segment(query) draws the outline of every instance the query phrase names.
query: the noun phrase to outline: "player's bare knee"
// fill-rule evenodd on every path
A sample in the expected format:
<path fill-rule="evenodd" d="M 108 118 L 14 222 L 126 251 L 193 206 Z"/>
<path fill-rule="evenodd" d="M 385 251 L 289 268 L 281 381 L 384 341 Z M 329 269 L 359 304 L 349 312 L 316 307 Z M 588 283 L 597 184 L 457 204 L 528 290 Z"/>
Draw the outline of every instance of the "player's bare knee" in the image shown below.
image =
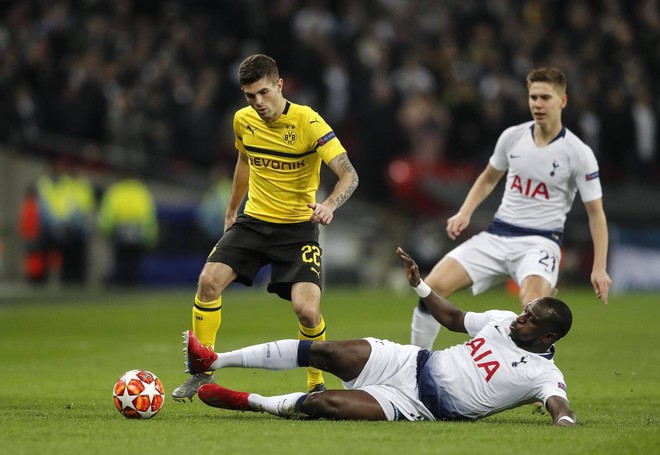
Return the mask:
<path fill-rule="evenodd" d="M 535 293 L 525 292 L 521 292 L 519 295 L 519 302 L 522 309 L 524 309 L 528 303 L 538 297 Z"/>
<path fill-rule="evenodd" d="M 301 405 L 300 410 L 302 412 L 313 418 L 323 418 L 334 419 L 338 414 L 338 406 L 340 405 L 339 401 L 330 394 L 326 392 L 319 392 L 317 393 L 313 393 L 307 396 Z"/>
<path fill-rule="evenodd" d="M 527 287 L 521 289 L 519 296 L 519 302 L 523 310 L 527 304 L 532 301 L 538 298 L 546 296 L 550 296 L 552 293 L 552 289 L 548 284 L 547 286 Z"/>
<path fill-rule="evenodd" d="M 312 343 L 310 348 L 309 365 L 318 369 L 329 372 L 344 381 L 349 381 L 355 379 L 361 371 L 369 356 L 370 350 L 370 346 L 366 340 L 354 340 L 352 341 L 316 341 Z"/>
<path fill-rule="evenodd" d="M 313 305 L 294 305 L 294 311 L 299 321 L 304 327 L 312 328 L 317 327 L 321 320 L 321 316 L 317 308 Z"/>
<path fill-rule="evenodd" d="M 454 259 L 446 255 L 429 273 L 423 280 L 439 295 L 446 298 L 458 291 L 467 288 L 473 284 L 469 276 L 463 267 Z"/>
<path fill-rule="evenodd" d="M 197 294 L 199 299 L 204 302 L 216 300 L 220 294 L 220 288 L 218 284 L 211 273 L 206 272 L 202 271 L 199 278 Z"/>
<path fill-rule="evenodd" d="M 432 276 L 434 275 L 429 275 L 424 281 L 439 295 L 445 298 L 447 298 L 456 291 L 455 286 L 451 286 L 451 283 L 447 283 L 442 277 Z"/>
<path fill-rule="evenodd" d="M 311 358 L 326 359 L 330 359 L 334 356 L 338 349 L 337 348 L 336 343 L 329 341 L 316 341 L 311 344 L 310 350 L 310 354 Z"/>

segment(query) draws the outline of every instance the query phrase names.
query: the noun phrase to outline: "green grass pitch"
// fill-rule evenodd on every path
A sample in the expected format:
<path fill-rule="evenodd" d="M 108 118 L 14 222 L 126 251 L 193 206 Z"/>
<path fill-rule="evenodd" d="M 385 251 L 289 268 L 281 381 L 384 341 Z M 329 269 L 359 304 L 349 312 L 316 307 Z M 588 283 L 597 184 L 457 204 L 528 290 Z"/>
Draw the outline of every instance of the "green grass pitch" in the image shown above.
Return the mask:
<path fill-rule="evenodd" d="M 8 454 L 332 454 L 495 454 L 499 453 L 538 454 L 659 454 L 660 432 L 660 303 L 658 295 L 612 296 L 608 306 L 601 305 L 590 290 L 566 290 L 559 294 L 574 309 L 573 331 L 557 345 L 556 362 L 566 376 L 569 398 L 581 425 L 577 428 L 552 428 L 548 415 L 529 405 L 473 423 L 419 422 L 376 422 L 288 421 L 264 414 L 232 412 L 210 408 L 197 400 L 183 405 L 169 399 L 169 392 L 185 380 L 180 332 L 190 327 L 190 310 L 194 289 L 183 291 L 141 291 L 97 294 L 71 293 L 0 301 L 0 452 Z M 324 294 L 323 309 L 330 340 L 373 336 L 406 343 L 409 338 L 410 313 L 417 299 L 411 289 L 398 292 L 331 288 Z M 227 350 L 262 342 L 296 336 L 297 322 L 288 304 L 260 289 L 230 288 L 224 295 L 223 322 L 216 349 Z M 151 420 L 134 421 L 123 418 L 114 408 L 110 390 L 121 373 L 137 368 L 149 369 L 160 377 L 167 391 L 163 410 Z M 286 372 L 228 369 L 216 375 L 225 386 L 269 395 L 304 389 L 305 373 L 302 369 Z M 516 299 L 497 289 L 476 298 L 466 293 L 456 295 L 453 302 L 465 309 L 517 309 Z M 466 336 L 442 331 L 436 343 L 436 349 L 466 340 Z M 338 379 L 325 375 L 329 387 L 341 387 Z"/>

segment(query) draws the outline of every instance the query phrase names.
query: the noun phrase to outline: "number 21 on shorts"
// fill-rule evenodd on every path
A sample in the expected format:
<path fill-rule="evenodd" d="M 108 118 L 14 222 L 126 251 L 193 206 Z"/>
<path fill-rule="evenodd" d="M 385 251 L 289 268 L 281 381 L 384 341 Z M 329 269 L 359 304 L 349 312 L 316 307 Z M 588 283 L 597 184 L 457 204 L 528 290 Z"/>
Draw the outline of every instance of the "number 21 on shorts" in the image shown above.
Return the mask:
<path fill-rule="evenodd" d="M 557 264 L 557 257 L 549 252 L 541 250 L 543 251 L 540 251 L 541 257 L 538 262 L 544 266 L 546 272 L 554 272 Z"/>

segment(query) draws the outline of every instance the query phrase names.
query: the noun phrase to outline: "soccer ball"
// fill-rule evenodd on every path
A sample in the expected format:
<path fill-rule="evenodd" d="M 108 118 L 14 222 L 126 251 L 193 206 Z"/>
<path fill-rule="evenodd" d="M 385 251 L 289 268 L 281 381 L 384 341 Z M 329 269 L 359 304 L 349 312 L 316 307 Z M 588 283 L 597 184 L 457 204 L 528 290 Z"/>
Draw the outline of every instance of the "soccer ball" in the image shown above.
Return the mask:
<path fill-rule="evenodd" d="M 136 419 L 148 419 L 156 415 L 163 406 L 164 398 L 164 389 L 162 383 L 158 377 L 152 373 L 146 370 L 132 370 L 123 374 L 114 385 L 113 392 L 113 397 L 115 406 L 120 413 L 127 418 Z"/>

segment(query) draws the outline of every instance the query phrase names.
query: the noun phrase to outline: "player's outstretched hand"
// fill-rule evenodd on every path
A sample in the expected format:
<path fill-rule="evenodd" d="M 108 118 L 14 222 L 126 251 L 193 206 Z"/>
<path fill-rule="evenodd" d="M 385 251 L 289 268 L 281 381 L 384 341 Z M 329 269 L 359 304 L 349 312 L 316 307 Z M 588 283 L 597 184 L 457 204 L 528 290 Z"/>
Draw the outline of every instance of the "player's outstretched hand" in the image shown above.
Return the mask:
<path fill-rule="evenodd" d="M 308 203 L 307 207 L 313 210 L 312 214 L 310 216 L 309 221 L 323 225 L 329 225 L 333 218 L 333 211 L 327 207 L 320 203 Z"/>
<path fill-rule="evenodd" d="M 603 301 L 604 305 L 608 303 L 608 295 L 612 282 L 609 276 L 605 270 L 599 271 L 594 270 L 591 275 L 591 281 L 594 291 L 599 299 Z"/>
<path fill-rule="evenodd" d="M 400 258 L 403 264 L 405 273 L 409 283 L 413 287 L 417 287 L 421 281 L 421 277 L 418 266 L 411 256 L 404 251 L 401 247 L 397 247 L 396 252 Z"/>

